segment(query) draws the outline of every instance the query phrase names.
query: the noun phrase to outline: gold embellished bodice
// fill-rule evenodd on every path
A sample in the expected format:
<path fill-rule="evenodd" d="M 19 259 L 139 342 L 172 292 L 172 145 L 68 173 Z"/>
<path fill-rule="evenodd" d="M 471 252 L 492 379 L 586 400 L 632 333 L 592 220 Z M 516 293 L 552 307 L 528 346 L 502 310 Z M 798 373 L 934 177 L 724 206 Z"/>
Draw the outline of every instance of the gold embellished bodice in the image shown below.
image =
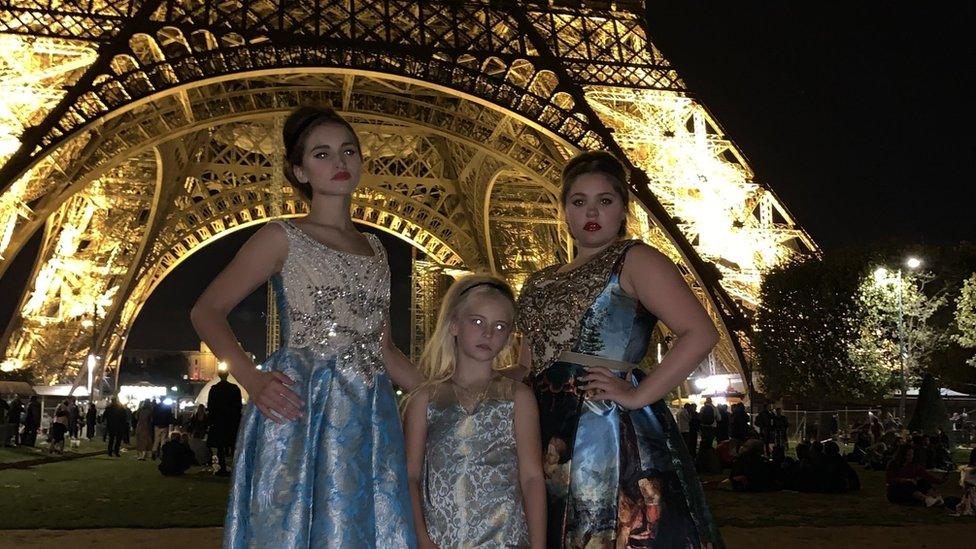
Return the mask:
<path fill-rule="evenodd" d="M 578 267 L 565 272 L 559 272 L 560 264 L 549 266 L 531 275 L 524 284 L 519 299 L 518 326 L 524 338 L 528 338 L 532 361 L 532 373 L 538 373 L 549 367 L 563 352 L 571 349 L 578 335 L 580 323 L 587 309 L 606 287 L 612 269 L 628 248 L 641 242 L 638 240 L 623 240 L 614 243 Z"/>
<path fill-rule="evenodd" d="M 341 354 L 341 363 L 357 370 L 371 386 L 374 375 L 385 371 L 380 348 L 390 300 L 390 273 L 384 248 L 375 234 L 365 234 L 373 253 L 371 257 L 335 250 L 314 239 L 288 220 L 275 222 L 284 228 L 289 246 L 288 255 L 278 276 L 281 285 L 277 284 L 283 347 L 310 349 L 323 358 Z"/>

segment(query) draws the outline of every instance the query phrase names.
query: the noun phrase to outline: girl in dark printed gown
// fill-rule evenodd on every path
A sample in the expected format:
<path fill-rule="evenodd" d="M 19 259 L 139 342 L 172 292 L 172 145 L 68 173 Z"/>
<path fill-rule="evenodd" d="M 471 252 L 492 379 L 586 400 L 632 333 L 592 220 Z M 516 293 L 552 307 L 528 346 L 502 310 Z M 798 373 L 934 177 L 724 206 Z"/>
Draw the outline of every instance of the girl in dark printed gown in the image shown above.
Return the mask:
<path fill-rule="evenodd" d="M 719 338 L 712 322 L 669 258 L 638 240 L 623 240 L 628 200 L 625 168 L 609 153 L 591 151 L 570 160 L 563 173 L 562 206 L 579 254 L 571 263 L 545 268 L 528 278 L 521 291 L 519 327 L 523 335 L 520 365 L 527 371 L 538 400 L 548 499 L 548 547 L 652 547 L 724 547 L 707 506 L 691 459 L 663 397 L 686 378 L 708 354 Z M 661 363 L 648 375 L 636 367 L 646 353 L 652 329 L 660 319 L 678 338 Z"/>

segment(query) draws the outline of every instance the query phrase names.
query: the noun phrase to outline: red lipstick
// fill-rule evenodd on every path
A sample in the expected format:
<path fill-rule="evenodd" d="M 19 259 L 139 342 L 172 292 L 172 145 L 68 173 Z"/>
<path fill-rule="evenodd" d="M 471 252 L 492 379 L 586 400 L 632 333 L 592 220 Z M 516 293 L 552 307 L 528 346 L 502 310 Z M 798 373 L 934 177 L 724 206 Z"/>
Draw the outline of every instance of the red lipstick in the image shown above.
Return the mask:
<path fill-rule="evenodd" d="M 600 224 L 590 221 L 592 222 L 588 222 L 584 225 L 583 230 L 592 232 L 600 230 L 602 228 Z"/>

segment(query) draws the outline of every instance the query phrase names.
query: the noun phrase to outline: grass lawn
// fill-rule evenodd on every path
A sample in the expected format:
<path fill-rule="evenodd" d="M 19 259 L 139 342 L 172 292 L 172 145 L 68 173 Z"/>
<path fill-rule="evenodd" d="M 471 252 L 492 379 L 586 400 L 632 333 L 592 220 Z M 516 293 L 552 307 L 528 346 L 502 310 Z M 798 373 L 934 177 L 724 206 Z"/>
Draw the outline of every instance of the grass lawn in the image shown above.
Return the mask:
<path fill-rule="evenodd" d="M 69 528 L 93 528 L 116 527 L 144 528 L 222 526 L 229 484 L 228 478 L 195 473 L 199 468 L 192 468 L 190 474 L 180 477 L 163 477 L 156 468 L 157 462 L 136 460 L 132 451 L 119 458 L 110 458 L 104 455 L 41 465 L 26 469 L 0 470 L 0 490 L 4 495 L 0 502 L 0 529 Z"/>
<path fill-rule="evenodd" d="M 0 529 L 67 528 L 133 528 L 212 527 L 222 525 L 229 483 L 227 478 L 197 472 L 196 466 L 184 477 L 164 477 L 158 473 L 155 461 L 138 462 L 131 451 L 120 458 L 110 458 L 103 455 L 40 465 L 27 469 L 0 469 Z M 974 519 L 950 517 L 945 509 L 895 506 L 885 500 L 883 472 L 865 470 L 854 465 L 862 480 L 862 491 L 851 494 L 805 494 L 789 492 L 754 493 L 734 493 L 724 483 L 721 488 L 706 489 L 706 498 L 720 526 L 750 528 L 774 527 L 889 526 L 972 524 Z M 940 488 L 944 496 L 959 495 L 958 474 L 953 472 Z M 720 480 L 725 476 L 712 476 L 702 480 Z"/>
<path fill-rule="evenodd" d="M 21 446 L 13 447 L 4 447 L 0 446 L 0 464 L 14 463 L 24 461 L 30 461 L 53 456 L 47 452 L 48 444 L 45 437 L 41 436 L 38 440 L 36 447 Z M 98 439 L 91 441 L 83 438 L 78 448 L 72 448 L 66 443 L 64 456 L 69 457 L 74 455 L 98 451 L 104 451 L 106 448 L 106 443 Z M 58 457 L 55 453 L 54 457 Z"/>
<path fill-rule="evenodd" d="M 723 484 L 721 489 L 706 489 L 705 496 L 719 526 L 756 527 L 785 526 L 814 526 L 818 527 L 862 525 L 869 526 L 907 526 L 913 524 L 973 523 L 972 517 L 951 517 L 945 508 L 906 507 L 891 504 L 886 500 L 884 472 L 865 470 L 857 465 L 853 465 L 861 479 L 862 487 L 860 492 L 844 494 L 820 494 L 791 492 L 745 493 L 732 492 L 728 484 Z M 960 496 L 961 490 L 958 484 L 959 474 L 953 471 L 942 484 L 937 488 L 943 496 Z M 708 480 L 717 480 L 725 477 L 712 476 Z"/>

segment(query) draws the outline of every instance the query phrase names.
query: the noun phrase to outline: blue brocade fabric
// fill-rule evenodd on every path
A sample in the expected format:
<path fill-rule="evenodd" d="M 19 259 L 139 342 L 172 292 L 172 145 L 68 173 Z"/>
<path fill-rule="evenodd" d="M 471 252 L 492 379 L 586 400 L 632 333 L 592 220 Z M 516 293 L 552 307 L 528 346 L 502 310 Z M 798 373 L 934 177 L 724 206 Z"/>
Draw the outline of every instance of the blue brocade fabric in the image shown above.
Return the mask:
<path fill-rule="evenodd" d="M 691 458 L 679 434 L 671 412 L 662 401 L 642 409 L 627 411 L 612 402 L 584 399 L 576 379 L 587 374 L 582 365 L 557 360 L 533 374 L 532 381 L 539 406 L 548 500 L 547 546 L 551 548 L 575 547 L 662 548 L 723 548 L 722 540 L 710 513 Z M 629 244 L 623 243 L 606 251 L 616 257 L 593 259 L 604 263 L 608 269 L 586 275 L 596 277 L 602 289 L 586 308 L 568 350 L 621 362 L 639 363 L 644 357 L 656 319 L 619 287 L 619 272 Z M 542 302 L 549 308 L 546 314 L 562 317 L 573 312 L 560 310 L 553 292 L 578 290 L 584 286 L 550 267 L 526 284 L 527 290 L 548 292 L 546 299 L 523 299 L 523 307 Z M 521 326 L 528 333 L 542 333 L 547 329 Z M 633 369 L 635 385 L 644 375 L 639 369 Z M 616 373 L 624 379 L 628 372 L 621 371 Z M 539 345 L 539 355 L 548 352 Z"/>
<path fill-rule="evenodd" d="M 380 242 L 369 235 L 375 256 L 360 256 L 329 250 L 289 222 L 281 223 L 289 239 L 289 255 L 282 272 L 271 279 L 278 298 L 284 346 L 265 362 L 263 370 L 284 372 L 295 382 L 291 387 L 306 403 L 302 419 L 280 425 L 268 419 L 252 404 L 247 405 L 240 429 L 224 535 L 224 548 L 369 547 L 416 547 L 416 539 L 406 478 L 403 436 L 391 385 L 382 362 L 380 344 L 389 296 L 389 272 Z"/>

